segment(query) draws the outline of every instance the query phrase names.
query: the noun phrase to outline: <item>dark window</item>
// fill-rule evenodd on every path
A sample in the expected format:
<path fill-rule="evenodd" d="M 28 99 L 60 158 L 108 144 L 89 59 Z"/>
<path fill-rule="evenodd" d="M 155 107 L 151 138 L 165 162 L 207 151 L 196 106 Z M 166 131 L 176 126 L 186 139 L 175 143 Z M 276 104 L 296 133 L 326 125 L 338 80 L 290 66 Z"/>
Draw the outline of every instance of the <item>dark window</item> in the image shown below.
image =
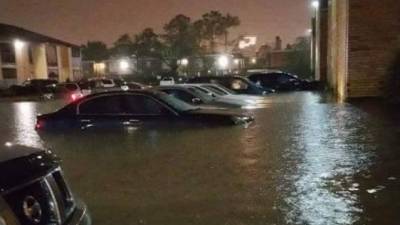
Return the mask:
<path fill-rule="evenodd" d="M 0 43 L 0 49 L 1 59 L 2 63 L 8 63 L 15 64 L 16 60 L 15 51 L 13 44 L 7 43 Z"/>
<path fill-rule="evenodd" d="M 150 97 L 143 95 L 126 95 L 125 98 L 126 107 L 126 111 L 128 114 L 141 115 L 162 115 L 169 114 L 169 111 L 160 103 Z"/>
<path fill-rule="evenodd" d="M 17 77 L 17 73 L 16 69 L 12 68 L 4 68 L 3 67 L 2 72 L 3 79 L 16 79 Z"/>
<path fill-rule="evenodd" d="M 54 67 L 58 66 L 57 55 L 57 51 L 56 46 L 52 45 L 47 45 L 46 48 L 46 54 L 47 62 L 48 66 L 54 66 Z"/>
<path fill-rule="evenodd" d="M 29 63 L 32 64 L 33 64 L 33 50 L 31 46 L 28 47 L 28 51 Z"/>
<path fill-rule="evenodd" d="M 72 57 L 76 57 L 77 58 L 81 57 L 81 53 L 80 48 L 73 47 L 72 50 Z"/>
<path fill-rule="evenodd" d="M 279 75 L 274 73 L 275 74 L 270 74 L 260 75 L 259 81 L 260 81 L 262 86 L 273 87 L 275 85 L 276 85 L 277 80 Z"/>
<path fill-rule="evenodd" d="M 125 114 L 125 111 L 123 105 L 123 96 L 115 95 L 117 96 L 105 96 L 92 99 L 80 104 L 79 109 L 80 114 L 101 114 L 105 115 L 110 114 Z"/>
<path fill-rule="evenodd" d="M 76 91 L 78 88 L 79 87 L 75 84 L 65 84 L 65 88 L 71 91 Z"/>
<path fill-rule="evenodd" d="M 287 83 L 289 82 L 291 78 L 288 76 L 284 74 L 280 74 L 282 75 L 279 75 L 277 80 L 278 82 L 278 83 L 282 84 Z"/>
<path fill-rule="evenodd" d="M 171 89 L 167 90 L 164 90 L 162 91 L 168 94 L 185 102 L 191 104 L 193 103 L 193 99 L 196 98 L 195 96 L 187 92 L 182 90 Z"/>

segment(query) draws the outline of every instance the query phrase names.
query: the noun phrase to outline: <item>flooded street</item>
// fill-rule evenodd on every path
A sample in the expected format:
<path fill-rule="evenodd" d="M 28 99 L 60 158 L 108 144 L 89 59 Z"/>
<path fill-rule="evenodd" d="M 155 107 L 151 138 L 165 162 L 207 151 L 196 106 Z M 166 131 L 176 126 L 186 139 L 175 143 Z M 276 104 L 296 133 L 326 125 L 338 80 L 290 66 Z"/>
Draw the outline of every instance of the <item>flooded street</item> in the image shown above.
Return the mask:
<path fill-rule="evenodd" d="M 49 147 L 63 159 L 64 172 L 75 193 L 87 203 L 91 212 L 94 224 L 106 225 L 117 224 L 205 224 L 210 225 L 295 224 L 328 225 L 366 224 L 393 225 L 400 223 L 400 115 L 380 102 L 338 103 L 328 101 L 318 93 L 300 92 L 267 96 L 267 107 L 250 111 L 256 120 L 250 127 L 184 128 L 165 127 L 158 129 L 115 131 L 90 131 L 38 134 L 34 129 L 36 114 L 49 112 L 61 105 L 56 102 L 0 102 L 0 142 L 11 141 L 15 143 L 38 147 Z"/>

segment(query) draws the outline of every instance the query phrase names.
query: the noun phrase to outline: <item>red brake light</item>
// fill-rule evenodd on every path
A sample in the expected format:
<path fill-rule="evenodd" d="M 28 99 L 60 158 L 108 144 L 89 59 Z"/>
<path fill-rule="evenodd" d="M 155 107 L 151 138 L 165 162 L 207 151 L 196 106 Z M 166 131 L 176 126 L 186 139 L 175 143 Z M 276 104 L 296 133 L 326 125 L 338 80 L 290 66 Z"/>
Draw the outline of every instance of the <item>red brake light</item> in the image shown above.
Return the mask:
<path fill-rule="evenodd" d="M 35 129 L 40 129 L 44 127 L 44 121 L 39 119 L 38 119 L 35 126 Z"/>
<path fill-rule="evenodd" d="M 71 100 L 74 101 L 78 99 L 83 97 L 84 96 L 80 93 L 76 94 L 78 93 L 75 93 L 71 94 Z"/>

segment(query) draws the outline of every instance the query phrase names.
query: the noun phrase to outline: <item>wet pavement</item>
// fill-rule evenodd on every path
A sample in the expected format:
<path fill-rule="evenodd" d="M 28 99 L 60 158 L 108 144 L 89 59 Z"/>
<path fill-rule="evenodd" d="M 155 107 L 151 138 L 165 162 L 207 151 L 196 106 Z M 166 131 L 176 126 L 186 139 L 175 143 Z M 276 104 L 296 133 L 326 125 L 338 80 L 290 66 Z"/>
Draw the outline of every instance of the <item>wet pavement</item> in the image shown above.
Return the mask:
<path fill-rule="evenodd" d="M 96 131 L 69 132 L 54 134 L 37 134 L 33 128 L 36 114 L 48 112 L 59 106 L 58 102 L 0 102 L 0 139 L 2 143 L 8 141 L 38 147 L 51 147 L 63 160 L 63 168 L 74 191 L 88 204 L 95 224 L 205 224 L 209 225 L 292 224 L 328 225 L 366 224 L 393 225 L 400 224 L 400 119 L 399 112 L 377 101 L 368 101 L 353 103 L 337 103 L 328 100 L 317 93 L 301 92 L 266 96 L 266 108 L 249 111 L 256 117 L 256 122 L 249 127 L 185 128 L 166 127 L 146 130 L 129 130 L 117 132 Z"/>

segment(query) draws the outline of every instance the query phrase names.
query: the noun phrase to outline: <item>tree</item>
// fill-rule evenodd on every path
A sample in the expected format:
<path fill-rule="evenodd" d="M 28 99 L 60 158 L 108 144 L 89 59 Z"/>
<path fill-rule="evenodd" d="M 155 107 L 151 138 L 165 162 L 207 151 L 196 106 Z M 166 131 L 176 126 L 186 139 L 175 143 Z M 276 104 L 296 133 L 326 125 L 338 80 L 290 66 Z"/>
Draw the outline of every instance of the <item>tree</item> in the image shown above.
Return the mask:
<path fill-rule="evenodd" d="M 152 28 L 146 28 L 140 33 L 134 36 L 134 39 L 132 43 L 132 51 L 136 56 L 141 57 L 150 57 L 161 58 L 161 52 L 163 48 L 163 45 L 158 34 L 156 34 Z"/>
<path fill-rule="evenodd" d="M 120 36 L 114 44 L 113 48 L 111 49 L 111 53 L 115 56 L 129 56 L 133 54 L 133 44 L 131 38 L 128 34 L 124 34 Z"/>
<path fill-rule="evenodd" d="M 238 17 L 228 14 L 224 16 L 218 11 L 212 11 L 203 15 L 202 14 L 202 18 L 194 23 L 195 30 L 196 30 L 198 35 L 204 40 L 208 41 L 210 44 L 210 48 L 212 52 L 215 52 L 215 47 L 216 43 L 215 42 L 218 37 L 224 36 L 225 49 L 227 48 L 228 42 L 228 30 L 233 27 L 240 25 L 240 21 Z"/>
<path fill-rule="evenodd" d="M 283 69 L 288 72 L 296 74 L 300 77 L 303 78 L 311 78 L 312 74 L 311 67 L 311 60 L 310 56 L 311 48 L 310 50 L 311 43 L 310 38 L 306 37 L 298 37 L 293 45 L 291 45 L 291 50 L 292 50 L 288 57 L 288 61 L 287 66 Z"/>
<path fill-rule="evenodd" d="M 81 47 L 82 51 L 82 59 L 84 60 L 88 60 L 99 61 L 107 59 L 109 55 L 109 52 L 106 44 L 100 41 L 88 41 L 86 45 L 82 45 Z"/>
<path fill-rule="evenodd" d="M 165 33 L 163 36 L 165 46 L 163 52 L 164 61 L 170 66 L 171 70 L 175 71 L 178 67 L 177 60 L 187 57 L 192 56 L 197 54 L 199 50 L 199 42 L 197 37 L 192 23 L 190 17 L 181 14 L 176 16 L 168 23 L 164 25 L 164 29 Z"/>

